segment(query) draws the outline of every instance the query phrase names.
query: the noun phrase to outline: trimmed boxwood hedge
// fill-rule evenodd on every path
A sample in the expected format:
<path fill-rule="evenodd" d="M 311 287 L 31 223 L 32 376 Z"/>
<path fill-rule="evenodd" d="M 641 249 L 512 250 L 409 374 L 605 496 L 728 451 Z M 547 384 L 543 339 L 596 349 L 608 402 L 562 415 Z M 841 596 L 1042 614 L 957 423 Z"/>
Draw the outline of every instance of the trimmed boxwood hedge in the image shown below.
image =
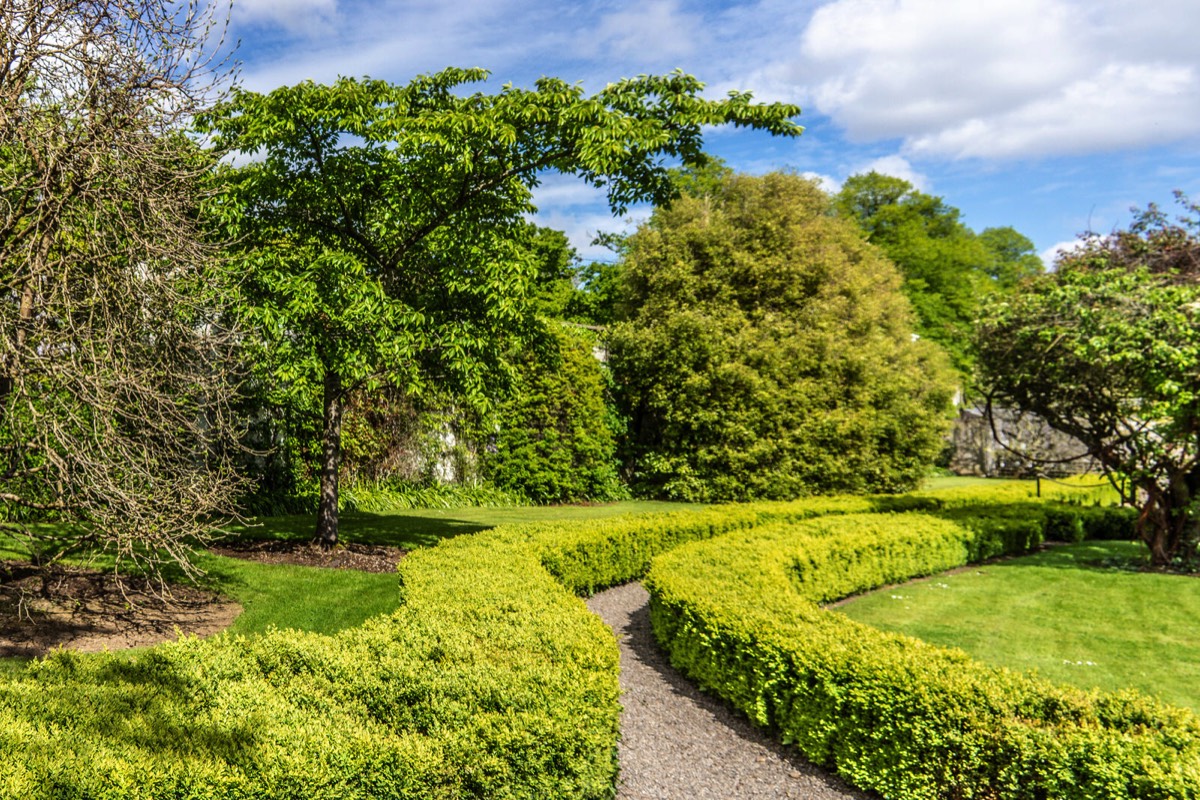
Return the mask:
<path fill-rule="evenodd" d="M 616 646 L 610 631 L 573 595 L 642 576 L 653 557 L 687 542 L 825 515 L 970 504 L 927 496 L 890 498 L 825 498 L 542 526 L 516 526 L 460 537 L 409 555 L 400 566 L 401 608 L 331 637 L 283 630 L 252 638 L 222 635 L 206 640 L 187 639 L 131 655 L 58 653 L 33 665 L 20 678 L 0 683 L 0 798 L 608 798 L 614 790 L 619 713 Z"/>
<path fill-rule="evenodd" d="M 1188 798 L 1200 797 L 1200 718 L 1133 691 L 1114 693 L 1086 692 L 976 662 L 962 653 L 862 625 L 817 605 L 852 593 L 965 564 L 970 554 L 1023 551 L 1043 536 L 1019 519 L 1007 520 L 964 508 L 957 513 L 848 516 L 766 526 L 680 547 L 656 560 L 647 579 L 654 631 L 676 667 L 797 747 L 813 762 L 834 768 L 851 783 L 890 798 Z"/>

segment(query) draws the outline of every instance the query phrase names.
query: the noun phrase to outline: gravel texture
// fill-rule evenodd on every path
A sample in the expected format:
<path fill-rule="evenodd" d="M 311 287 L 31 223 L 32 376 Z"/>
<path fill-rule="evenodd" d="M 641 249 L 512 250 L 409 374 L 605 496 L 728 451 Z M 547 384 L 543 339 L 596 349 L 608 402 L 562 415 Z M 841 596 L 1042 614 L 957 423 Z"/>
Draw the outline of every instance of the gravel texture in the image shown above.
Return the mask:
<path fill-rule="evenodd" d="M 622 735 L 619 747 L 620 775 L 617 797 L 629 800 L 722 800 L 764 798 L 810 798 L 814 800 L 867 800 L 873 796 L 848 787 L 841 779 L 805 761 L 796 750 L 776 743 L 725 702 L 701 692 L 674 669 L 654 641 L 649 620 L 648 593 L 640 584 L 631 583 L 596 594 L 587 605 L 613 629 L 619 642 L 623 698 Z"/>

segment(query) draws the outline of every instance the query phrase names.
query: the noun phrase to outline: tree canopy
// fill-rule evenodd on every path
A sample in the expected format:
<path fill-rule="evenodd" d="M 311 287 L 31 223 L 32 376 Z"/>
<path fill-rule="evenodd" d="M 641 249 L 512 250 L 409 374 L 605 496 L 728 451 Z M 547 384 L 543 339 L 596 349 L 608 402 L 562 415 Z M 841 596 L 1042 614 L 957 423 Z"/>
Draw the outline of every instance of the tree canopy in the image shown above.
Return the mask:
<path fill-rule="evenodd" d="M 462 92 L 487 76 L 483 70 L 451 69 L 398 86 L 379 81 L 342 79 L 330 86 L 304 83 L 265 94 L 238 92 L 203 121 L 218 149 L 258 155 L 259 161 L 222 170 L 223 200 L 214 210 L 228 237 L 238 242 L 246 280 L 245 317 L 266 337 L 274 377 L 291 386 L 320 385 L 324 400 L 324 445 L 317 541 L 335 543 L 341 410 L 346 392 L 358 384 L 389 382 L 415 395 L 432 383 L 455 388 L 466 399 L 484 403 L 490 386 L 508 375 L 505 356 L 530 319 L 530 296 L 538 265 L 523 216 L 533 210 L 530 191 L 545 169 L 574 175 L 605 190 L 615 213 L 638 201 L 667 202 L 673 189 L 666 173 L 671 159 L 700 164 L 703 127 L 724 124 L 754 127 L 779 135 L 798 135 L 795 106 L 753 103 L 749 94 L 733 93 L 718 101 L 701 98 L 702 83 L 682 73 L 621 80 L 588 97 L 579 86 L 544 77 L 530 90 L 507 85 L 495 94 Z"/>
<path fill-rule="evenodd" d="M 606 403 L 606 376 L 593 351 L 599 342 L 594 332 L 561 322 L 547 321 L 537 346 L 523 348 L 517 359 L 518 373 L 513 390 L 500 405 L 490 443 L 482 457 L 483 474 L 499 488 L 514 490 L 539 503 L 554 503 L 615 500 L 628 495 L 618 476 L 616 456 L 617 419 Z"/>
<path fill-rule="evenodd" d="M 959 371 L 970 372 L 969 342 L 980 299 L 991 292 L 1011 290 L 1023 280 L 1042 271 L 1041 262 L 1029 240 L 1011 228 L 987 229 L 978 235 L 960 221 L 960 212 L 938 197 L 918 191 L 909 181 L 872 172 L 849 177 L 834 200 L 838 213 L 859 223 L 871 243 L 879 246 L 898 267 L 904 277 L 903 290 L 917 312 L 917 332 L 945 347 Z"/>
<path fill-rule="evenodd" d="M 991 402 L 1038 415 L 1051 426 L 1080 440 L 1131 503 L 1140 509 L 1139 529 L 1156 565 L 1194 558 L 1198 532 L 1197 494 L 1200 490 L 1200 263 L 1200 228 L 1196 206 L 1184 200 L 1188 215 L 1173 223 L 1155 206 L 1139 213 L 1130 228 L 1107 236 L 1087 236 L 1079 249 L 1060 258 L 1056 271 L 1028 284 L 1012 298 L 995 298 L 984 310 L 976 338 L 980 387 Z"/>
<path fill-rule="evenodd" d="M 793 497 L 814 492 L 899 490 L 915 484 L 941 448 L 950 396 L 949 372 L 936 345 L 913 339 L 911 307 L 899 291 L 901 277 L 879 249 L 865 242 L 855 225 L 831 215 L 829 198 L 813 183 L 795 175 L 775 173 L 761 178 L 727 174 L 698 194 L 686 194 L 661 209 L 627 241 L 619 307 L 625 319 L 610 330 L 611 363 L 621 407 L 631 423 L 627 456 L 635 491 L 674 499 L 714 501 Z"/>

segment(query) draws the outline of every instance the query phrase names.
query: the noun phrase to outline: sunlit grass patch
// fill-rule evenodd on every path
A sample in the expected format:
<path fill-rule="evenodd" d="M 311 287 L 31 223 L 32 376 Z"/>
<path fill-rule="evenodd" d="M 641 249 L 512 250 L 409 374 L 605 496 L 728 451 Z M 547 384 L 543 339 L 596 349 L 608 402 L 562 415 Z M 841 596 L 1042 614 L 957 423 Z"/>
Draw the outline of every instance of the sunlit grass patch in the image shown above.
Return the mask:
<path fill-rule="evenodd" d="M 1033 669 L 1050 679 L 1082 687 L 1111 690 L 1133 687 L 1178 705 L 1200 710 L 1200 688 L 1195 668 L 1200 659 L 1200 578 L 1139 571 L 1146 561 L 1144 545 L 1125 542 L 1091 542 L 1051 548 L 1035 555 L 979 566 L 866 594 L 838 608 L 853 619 L 887 630 L 907 634 L 939 645 L 958 647 L 984 662 L 1020 670 Z"/>

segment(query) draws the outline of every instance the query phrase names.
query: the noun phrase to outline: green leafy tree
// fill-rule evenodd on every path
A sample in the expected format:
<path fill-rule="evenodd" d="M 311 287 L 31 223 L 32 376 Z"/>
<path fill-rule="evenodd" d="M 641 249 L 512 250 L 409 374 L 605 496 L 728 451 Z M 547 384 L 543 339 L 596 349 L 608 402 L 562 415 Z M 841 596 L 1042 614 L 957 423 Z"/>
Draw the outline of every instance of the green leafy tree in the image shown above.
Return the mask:
<path fill-rule="evenodd" d="M 542 318 L 563 320 L 569 317 L 576 293 L 576 283 L 579 260 L 565 233 L 553 229 L 530 225 L 529 250 L 537 270 L 533 283 L 533 310 Z"/>
<path fill-rule="evenodd" d="M 979 235 L 979 239 L 993 257 L 985 269 L 994 286 L 1001 291 L 1012 291 L 1023 282 L 1044 272 L 1044 265 L 1032 241 L 1012 228 L 1006 227 L 984 229 Z"/>
<path fill-rule="evenodd" d="M 576 322 L 604 327 L 616 321 L 616 310 L 621 279 L 622 258 L 624 254 L 627 238 L 624 234 L 600 233 L 592 244 L 604 246 L 614 254 L 613 260 L 595 261 L 577 264 L 575 272 L 575 290 L 566 309 L 566 318 Z"/>
<path fill-rule="evenodd" d="M 976 338 L 980 387 L 992 404 L 1031 413 L 1083 443 L 1126 499 L 1140 510 L 1138 528 L 1156 566 L 1195 557 L 1200 516 L 1196 505 L 1200 484 L 1200 258 L 1200 228 L 1196 206 L 1183 200 L 1190 215 L 1172 223 L 1154 206 L 1138 214 L 1132 227 L 1109 236 L 1087 236 L 1078 250 L 1060 258 L 1056 271 L 1027 284 L 1012 298 L 996 298 L 984 309 Z"/>
<path fill-rule="evenodd" d="M 838 213 L 859 223 L 871 243 L 879 246 L 899 268 L 904 278 L 903 290 L 917 312 L 917 332 L 945 347 L 958 370 L 970 373 L 969 345 L 973 323 L 981 297 L 999 289 L 1010 289 L 1026 276 L 1042 272 L 1031 242 L 1011 228 L 990 229 L 979 236 L 961 222 L 959 210 L 946 204 L 942 199 L 916 190 L 907 180 L 872 172 L 849 177 L 834 200 Z"/>
<path fill-rule="evenodd" d="M 730 175 L 701 196 L 687 195 L 660 209 L 629 239 L 622 286 L 623 321 L 610 330 L 611 363 L 622 410 L 630 420 L 628 464 L 636 490 L 649 495 L 696 501 L 771 499 L 834 491 L 895 491 L 914 485 L 941 448 L 950 396 L 949 371 L 937 346 L 913 339 L 911 309 L 899 289 L 900 275 L 879 250 L 865 242 L 855 225 L 830 214 L 830 201 L 815 183 L 794 175 L 772 174 L 760 178 Z"/>
<path fill-rule="evenodd" d="M 510 395 L 500 406 L 494 420 L 496 432 L 484 458 L 484 475 L 498 487 L 518 491 L 538 503 L 612 500 L 627 495 L 618 475 L 616 456 L 616 418 L 606 403 L 606 378 L 602 366 L 593 353 L 598 337 L 588 330 L 549 320 L 537 346 L 524 348 L 518 359 L 517 377 Z"/>
<path fill-rule="evenodd" d="M 275 375 L 288 386 L 319 385 L 323 399 L 323 444 L 316 542 L 335 544 L 342 411 L 346 392 L 361 384 L 390 383 L 415 396 L 434 384 L 482 404 L 490 384 L 506 375 L 504 356 L 529 319 L 531 290 L 538 271 L 522 216 L 531 211 L 530 190 L 545 169 L 571 174 L 606 189 L 610 205 L 618 214 L 635 201 L 665 202 L 671 194 L 665 159 L 700 163 L 703 126 L 725 124 L 754 127 L 782 135 L 798 135 L 795 106 L 754 104 L 748 94 L 733 93 L 721 100 L 701 99 L 702 84 L 683 74 L 622 80 L 589 97 L 579 87 L 545 77 L 531 90 L 506 86 L 497 94 L 463 93 L 464 86 L 485 79 L 485 71 L 450 69 L 397 87 L 380 81 L 343 79 L 329 87 L 304 82 L 266 95 L 242 91 L 205 120 L 217 148 L 260 154 L 261 161 L 223 171 L 224 203 L 214 210 L 243 251 L 247 316 L 265 336 Z"/>

